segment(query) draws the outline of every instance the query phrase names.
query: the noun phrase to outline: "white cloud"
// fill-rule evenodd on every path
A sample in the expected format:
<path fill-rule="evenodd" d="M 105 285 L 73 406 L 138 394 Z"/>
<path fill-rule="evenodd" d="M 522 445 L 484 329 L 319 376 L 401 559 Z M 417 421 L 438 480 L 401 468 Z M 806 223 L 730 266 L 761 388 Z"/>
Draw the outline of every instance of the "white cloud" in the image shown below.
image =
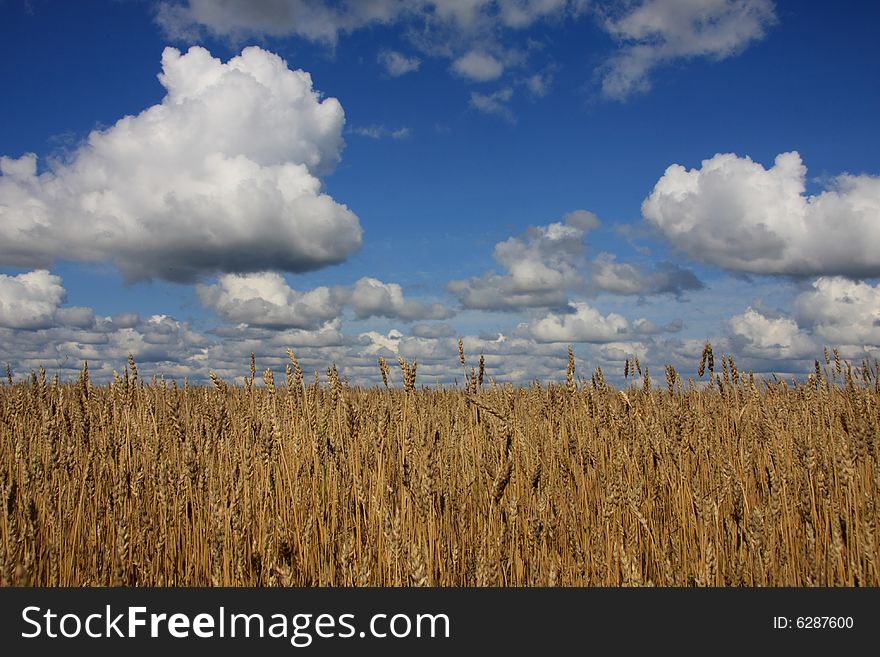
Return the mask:
<path fill-rule="evenodd" d="M 74 378 L 83 365 L 88 360 L 90 374 L 97 382 L 112 379 L 113 369 L 121 370 L 125 365 L 128 354 L 134 354 L 142 376 L 163 373 L 169 376 L 205 377 L 209 366 L 205 361 L 209 340 L 189 325 L 165 315 L 155 315 L 143 320 L 116 322 L 112 317 L 96 318 L 90 315 L 90 309 L 59 309 L 52 321 L 32 330 L 17 330 L 0 326 L 0 360 L 10 363 L 13 371 L 19 376 L 41 366 L 45 367 L 50 374 L 58 373 L 66 379 Z M 90 319 L 88 324 L 69 324 L 64 316 L 64 310 L 74 310 L 70 315 L 81 320 Z"/>
<path fill-rule="evenodd" d="M 604 96 L 621 99 L 635 92 L 644 91 L 650 88 L 650 73 L 657 66 L 676 59 L 695 57 L 707 57 L 718 60 L 724 59 L 741 51 L 749 44 L 764 37 L 768 28 L 776 22 L 773 0 L 646 0 L 637 4 L 625 3 L 623 13 L 610 14 L 604 22 L 604 29 L 621 44 L 621 49 L 607 61 L 603 71 L 602 88 Z"/>
<path fill-rule="evenodd" d="M 394 77 L 398 77 L 417 70 L 421 64 L 421 60 L 416 57 L 408 57 L 398 52 L 391 50 L 384 50 L 379 53 L 377 60 L 385 69 L 388 74 Z"/>
<path fill-rule="evenodd" d="M 399 345 L 403 335 L 400 331 L 393 329 L 386 334 L 382 334 L 375 331 L 366 332 L 359 334 L 358 340 L 362 348 L 363 353 L 370 355 L 386 353 L 397 354 L 399 350 Z"/>
<path fill-rule="evenodd" d="M 618 98 L 649 88 L 651 71 L 662 64 L 686 58 L 703 57 L 719 60 L 734 55 L 761 38 L 776 21 L 773 0 L 604 0 L 592 3 L 585 0 L 327 0 L 164 0 L 158 4 L 157 21 L 170 39 L 192 43 L 208 35 L 228 38 L 235 42 L 268 36 L 293 36 L 333 45 L 344 34 L 381 25 L 397 27 L 409 46 L 426 56 L 452 60 L 451 70 L 467 78 L 482 81 L 497 79 L 508 68 L 525 65 L 535 44 L 527 30 L 540 22 L 551 25 L 577 20 L 591 10 L 603 29 L 617 41 L 619 47 L 600 69 L 604 96 Z M 421 60 L 392 50 L 383 50 L 377 58 L 389 75 L 400 76 L 417 69 Z M 549 80 L 538 75 L 525 76 L 533 95 L 543 96 Z"/>
<path fill-rule="evenodd" d="M 580 342 L 599 343 L 620 341 L 622 334 L 629 332 L 629 322 L 622 316 L 613 312 L 604 316 L 597 310 L 582 302 L 572 302 L 568 304 L 572 312 L 564 313 L 552 312 L 542 318 L 520 326 L 519 331 L 539 342 L 565 342 L 576 343 Z"/>
<path fill-rule="evenodd" d="M 769 170 L 747 157 L 739 157 L 734 154 L 719 154 L 702 162 L 701 168 L 688 170 L 677 164 L 668 167 L 642 205 L 643 216 L 674 245 L 696 259 L 732 270 L 762 274 L 818 275 L 837 274 L 853 277 L 873 277 L 880 273 L 880 190 L 880 176 L 840 174 L 827 190 L 817 195 L 806 195 L 805 190 L 806 168 L 797 152 L 779 154 Z"/>
<path fill-rule="evenodd" d="M 216 284 L 198 286 L 197 291 L 203 305 L 214 310 L 220 317 L 229 322 L 270 327 L 315 328 L 336 317 L 341 313 L 341 296 L 338 291 L 327 287 L 319 287 L 307 292 L 299 292 L 289 287 L 281 275 L 272 271 L 252 274 L 220 276 Z"/>
<path fill-rule="evenodd" d="M 67 298 L 60 276 L 51 275 L 47 270 L 38 270 L 13 276 L 0 275 L 0 326 L 11 328 L 26 329 L 45 328 L 53 323 L 59 306 Z"/>
<path fill-rule="evenodd" d="M 406 298 L 400 285 L 395 283 L 385 283 L 375 278 L 363 277 L 351 286 L 320 287 L 303 292 L 291 288 L 280 274 L 272 272 L 240 275 L 234 274 L 220 276 L 215 284 L 198 286 L 197 291 L 203 306 L 213 310 L 225 321 L 256 327 L 314 329 L 340 317 L 345 308 L 351 308 L 357 318 L 384 317 L 405 321 L 448 318 L 451 312 L 438 302 L 433 304 Z"/>
<path fill-rule="evenodd" d="M 588 231 L 599 225 L 595 214 L 583 210 L 568 214 L 559 222 L 529 228 L 522 236 L 510 238 L 495 245 L 494 258 L 506 271 L 501 274 L 491 271 L 470 279 L 450 281 L 448 288 L 466 308 L 490 310 L 517 309 L 527 307 L 560 307 L 567 303 L 566 291 L 581 284 L 580 270 L 583 266 L 584 238 Z"/>
<path fill-rule="evenodd" d="M 794 303 L 796 316 L 800 324 L 810 327 L 814 335 L 823 340 L 825 344 L 833 346 L 855 345 L 880 347 L 880 285 L 873 286 L 867 283 L 851 281 L 841 277 L 821 277 L 812 283 L 811 289 L 798 295 Z"/>
<path fill-rule="evenodd" d="M 811 357 L 817 353 L 817 346 L 808 334 L 797 326 L 794 320 L 786 317 L 769 318 L 750 306 L 744 313 L 730 318 L 728 325 L 733 337 L 733 341 L 741 353 L 751 357 L 775 359 L 791 359 Z"/>
<path fill-rule="evenodd" d="M 159 3 L 156 18 L 168 38 L 192 44 L 205 36 L 225 37 L 235 42 L 268 36 L 293 36 L 333 45 L 341 35 L 381 25 L 394 25 L 409 46 L 424 56 L 451 60 L 451 71 L 470 79 L 484 81 L 498 78 L 507 67 L 525 65 L 531 46 L 525 31 L 540 21 L 550 24 L 578 18 L 584 14 L 588 4 L 586 0 L 362 0 L 166 0 Z M 378 55 L 377 60 L 391 76 L 401 76 L 418 69 L 421 59 L 392 50 L 383 50 Z"/>
<path fill-rule="evenodd" d="M 511 99 L 513 95 L 513 89 L 506 87 L 490 94 L 484 94 L 477 92 L 471 92 L 470 97 L 470 105 L 481 112 L 488 114 L 496 114 L 501 116 L 507 120 L 513 122 L 514 118 L 513 114 L 507 104 Z"/>
<path fill-rule="evenodd" d="M 357 281 L 351 290 L 348 299 L 348 303 L 354 310 L 357 317 L 364 318 L 375 316 L 400 319 L 406 321 L 421 319 L 444 319 L 450 316 L 450 312 L 440 303 L 427 304 L 417 300 L 405 298 L 401 286 L 395 283 L 385 283 L 375 278 L 363 277 Z"/>
<path fill-rule="evenodd" d="M 350 130 L 355 134 L 377 140 L 387 137 L 397 140 L 401 140 L 409 138 L 413 131 L 408 127 L 403 127 L 393 130 L 389 129 L 382 125 L 370 125 L 366 126 L 354 127 Z"/>
<path fill-rule="evenodd" d="M 320 99 L 307 72 L 290 70 L 280 57 L 252 46 L 225 64 L 200 47 L 183 54 L 172 48 L 164 49 L 160 81 L 168 93 L 162 102 L 134 116 L 126 116 L 106 130 L 92 132 L 66 163 L 50 163 L 50 170 L 37 176 L 35 155 L 0 159 L 0 264 L 44 267 L 57 258 L 90 262 L 112 261 L 129 280 L 160 278 L 187 281 L 211 272 L 242 272 L 272 269 L 303 271 L 342 261 L 360 246 L 362 233 L 357 216 L 322 192 L 318 176 L 330 171 L 340 159 L 344 113 L 334 98 Z"/>
<path fill-rule="evenodd" d="M 503 64 L 497 59 L 491 55 L 482 51 L 472 50 L 454 61 L 452 67 L 455 72 L 462 76 L 474 81 L 483 82 L 494 80 L 501 76 L 504 70 Z"/>

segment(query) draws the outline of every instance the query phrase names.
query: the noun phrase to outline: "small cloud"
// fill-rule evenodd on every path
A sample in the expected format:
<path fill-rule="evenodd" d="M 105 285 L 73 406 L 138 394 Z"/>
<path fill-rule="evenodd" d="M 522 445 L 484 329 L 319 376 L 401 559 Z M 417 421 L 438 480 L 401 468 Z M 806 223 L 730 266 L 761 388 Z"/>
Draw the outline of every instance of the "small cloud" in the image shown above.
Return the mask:
<path fill-rule="evenodd" d="M 524 80 L 524 84 L 531 95 L 535 98 L 543 98 L 549 93 L 553 80 L 553 76 L 548 73 L 537 73 Z"/>
<path fill-rule="evenodd" d="M 880 346 L 880 284 L 872 285 L 863 281 L 852 281 L 842 277 L 821 277 L 812 283 L 808 289 L 797 296 L 794 302 L 798 322 L 802 325 L 810 327 L 813 334 L 829 344 L 838 345 L 869 345 L 875 347 Z"/>
<path fill-rule="evenodd" d="M 48 327 L 55 323 L 60 304 L 65 301 L 66 295 L 61 278 L 44 270 L 37 270 L 13 276 L 0 275 L 0 327 L 20 329 L 35 329 Z M 4 175 L 10 175 L 5 170 Z"/>
<path fill-rule="evenodd" d="M 784 359 L 804 358 L 817 353 L 817 346 L 808 334 L 800 329 L 793 319 L 785 317 L 773 319 L 766 317 L 750 306 L 744 313 L 731 317 L 727 323 L 734 343 L 743 354 L 757 358 Z"/>
<path fill-rule="evenodd" d="M 454 61 L 452 67 L 455 72 L 460 75 L 473 81 L 482 82 L 492 81 L 500 77 L 504 70 L 504 65 L 493 56 L 481 51 L 473 50 Z"/>
<path fill-rule="evenodd" d="M 539 342 L 570 342 L 604 343 L 618 341 L 622 335 L 629 332 L 629 324 L 623 316 L 613 313 L 604 316 L 597 310 L 582 302 L 573 302 L 569 304 L 570 312 L 562 313 L 551 312 L 543 318 L 519 326 L 519 332 Z"/>
<path fill-rule="evenodd" d="M 582 280 L 581 270 L 584 266 L 585 235 L 600 225 L 598 217 L 593 213 L 585 210 L 577 210 L 564 215 L 562 221 L 531 227 L 522 235 L 511 237 L 495 245 L 493 257 L 504 270 L 501 274 L 491 270 L 470 279 L 450 281 L 447 287 L 465 308 L 488 310 L 516 310 L 529 307 L 565 308 L 568 300 L 566 291 L 580 287 Z"/>
<path fill-rule="evenodd" d="M 415 337 L 436 339 L 437 338 L 452 337 L 456 335 L 455 329 L 446 323 L 420 323 L 412 326 L 411 335 Z"/>
<path fill-rule="evenodd" d="M 513 95 L 513 90 L 508 87 L 487 95 L 477 92 L 472 92 L 470 98 L 470 104 L 476 109 L 484 113 L 491 114 L 495 114 L 501 116 L 510 122 L 514 122 L 514 116 L 507 104 L 511 99 Z"/>
<path fill-rule="evenodd" d="M 371 125 L 369 126 L 358 126 L 351 128 L 351 133 L 364 137 L 377 140 L 385 138 L 390 138 L 396 140 L 403 140 L 409 138 L 412 133 L 411 128 L 405 126 L 394 130 L 392 130 L 382 125 Z"/>
<path fill-rule="evenodd" d="M 417 71 L 422 61 L 416 57 L 408 57 L 398 52 L 391 50 L 383 50 L 378 55 L 377 60 L 385 69 L 387 73 L 393 77 L 399 77 L 411 72 Z"/>

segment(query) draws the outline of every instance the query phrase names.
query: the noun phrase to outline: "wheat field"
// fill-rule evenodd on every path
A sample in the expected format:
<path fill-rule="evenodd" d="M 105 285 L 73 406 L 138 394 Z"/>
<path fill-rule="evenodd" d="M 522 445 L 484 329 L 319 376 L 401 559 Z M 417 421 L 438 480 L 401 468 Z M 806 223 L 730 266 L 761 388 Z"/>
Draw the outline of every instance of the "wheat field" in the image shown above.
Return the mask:
<path fill-rule="evenodd" d="M 707 344 L 694 382 L 669 367 L 658 382 L 635 359 L 626 361 L 624 387 L 609 386 L 599 368 L 588 379 L 577 377 L 571 350 L 567 380 L 558 384 L 498 385 L 458 352 L 466 383 L 460 387 L 418 387 L 417 364 L 401 359 L 399 372 L 380 359 L 375 388 L 350 387 L 333 368 L 307 382 L 293 352 L 285 373 L 259 375 L 253 359 L 244 386 L 231 385 L 212 375 L 213 385 L 199 386 L 140 378 L 133 357 L 110 385 L 92 384 L 86 363 L 77 383 L 47 381 L 44 370 L 0 386 L 0 479 L 4 508 L 0 516 L 0 584 L 13 586 L 879 586 L 877 524 L 880 487 L 880 384 L 877 361 L 853 365 L 829 353 L 802 382 L 761 379 L 738 371 L 732 358 L 722 357 L 719 369 Z"/>

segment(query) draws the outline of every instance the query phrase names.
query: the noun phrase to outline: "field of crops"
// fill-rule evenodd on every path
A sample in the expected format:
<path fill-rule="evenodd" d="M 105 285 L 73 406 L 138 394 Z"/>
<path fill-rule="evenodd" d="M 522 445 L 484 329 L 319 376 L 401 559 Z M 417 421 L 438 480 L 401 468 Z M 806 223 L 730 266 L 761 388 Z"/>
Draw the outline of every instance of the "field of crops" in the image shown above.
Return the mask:
<path fill-rule="evenodd" d="M 77 383 L 48 382 L 43 372 L 0 386 L 0 567 L 2 585 L 251 586 L 671 586 L 879 585 L 880 395 L 877 362 L 852 365 L 827 352 L 812 374 L 799 383 L 760 379 L 738 371 L 730 358 L 715 358 L 707 344 L 692 382 L 670 368 L 655 382 L 636 360 L 626 362 L 627 386 L 613 389 L 599 370 L 582 379 L 570 359 L 567 382 L 522 387 L 497 385 L 459 352 L 468 383 L 463 387 L 423 388 L 417 384 L 417 365 L 401 360 L 399 371 L 379 362 L 376 388 L 350 388 L 333 368 L 307 382 L 292 351 L 286 373 L 259 373 L 253 362 L 244 386 L 234 386 L 217 378 L 207 387 L 140 379 L 134 359 L 109 386 L 90 383 L 86 366 Z"/>

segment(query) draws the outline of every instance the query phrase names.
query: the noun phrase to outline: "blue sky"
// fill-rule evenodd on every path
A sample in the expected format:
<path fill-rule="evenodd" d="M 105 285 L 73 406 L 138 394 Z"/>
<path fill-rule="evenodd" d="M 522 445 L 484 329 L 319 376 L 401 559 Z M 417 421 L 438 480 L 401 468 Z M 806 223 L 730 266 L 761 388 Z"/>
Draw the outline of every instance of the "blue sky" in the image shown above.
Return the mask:
<path fill-rule="evenodd" d="M 615 377 L 632 354 L 659 376 L 666 362 L 693 376 L 703 341 L 736 358 L 740 368 L 803 376 L 827 344 L 856 360 L 880 355 L 880 130 L 880 46 L 875 45 L 880 9 L 875 2 L 772 2 L 768 0 L 504 0 L 325 2 L 321 0 L 30 2 L 0 2 L 0 35 L 7 51 L 0 70 L 0 357 L 19 377 L 40 366 L 69 378 L 86 358 L 95 377 L 108 378 L 132 352 L 144 372 L 202 380 L 212 370 L 230 379 L 246 373 L 251 350 L 262 367 L 281 368 L 290 346 L 310 370 L 335 364 L 356 383 L 378 382 L 377 357 L 417 359 L 423 383 L 460 379 L 456 341 L 461 336 L 473 362 L 481 350 L 499 382 L 563 377 L 568 344 L 574 345 L 581 375 L 598 366 Z"/>

